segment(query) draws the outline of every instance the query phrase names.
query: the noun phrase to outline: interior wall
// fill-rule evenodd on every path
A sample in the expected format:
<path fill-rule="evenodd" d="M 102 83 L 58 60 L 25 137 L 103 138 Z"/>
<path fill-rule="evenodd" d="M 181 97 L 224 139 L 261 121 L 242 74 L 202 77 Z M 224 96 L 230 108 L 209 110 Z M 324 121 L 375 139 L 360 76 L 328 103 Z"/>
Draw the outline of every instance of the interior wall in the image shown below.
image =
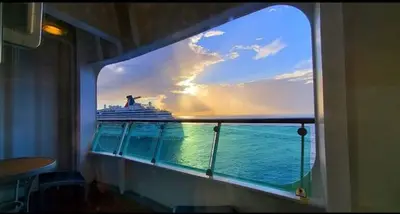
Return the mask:
<path fill-rule="evenodd" d="M 95 72 L 91 68 L 87 67 L 83 67 L 80 71 L 80 86 L 81 90 L 80 107 L 80 140 L 79 153 L 78 166 L 80 170 L 85 177 L 88 183 L 92 181 L 94 175 L 87 160 L 88 154 L 91 147 L 91 143 L 93 139 L 93 135 L 96 130 L 96 112 L 92 110 L 96 108 L 96 96 L 92 96 L 96 93 L 96 80 L 97 80 Z"/>
<path fill-rule="evenodd" d="M 400 143 L 399 139 L 400 121 L 400 73 L 398 69 L 400 65 L 400 25 L 400 5 L 393 3 L 381 3 L 377 4 L 367 3 L 359 4 L 345 3 L 343 9 L 346 55 L 346 82 L 348 102 L 347 106 L 348 116 L 348 128 L 350 147 L 352 192 L 353 196 L 353 206 L 355 211 L 400 211 L 399 195 L 400 187 L 400 169 L 397 165 L 400 161 Z"/>
<path fill-rule="evenodd" d="M 54 40 L 48 39 L 37 49 L 32 50 L 16 48 L 9 46 L 5 46 L 4 51 L 3 61 L 0 65 L 0 92 L 1 96 L 0 109 L 1 115 L 0 119 L 1 123 L 0 129 L 1 133 L 0 138 L 0 158 L 11 158 L 27 156 L 45 156 L 60 159 L 59 167 L 67 167 L 70 158 L 68 152 L 64 151 L 70 151 L 69 145 L 60 142 L 60 132 L 59 127 L 63 125 L 62 118 L 69 116 L 61 113 L 63 113 L 59 105 L 62 88 L 60 84 L 60 79 L 63 73 L 69 73 L 69 66 L 57 58 L 64 52 L 69 50 L 62 44 Z"/>
<path fill-rule="evenodd" d="M 2 93 L 1 111 L 3 116 L 0 119 L 2 123 L 1 130 L 2 132 L 0 140 L 1 150 L 1 158 L 9 158 L 25 156 L 40 156 L 44 155 L 56 157 L 57 153 L 55 141 L 57 140 L 57 125 L 56 116 L 58 112 L 56 106 L 57 85 L 56 84 L 56 75 L 53 71 L 57 66 L 57 60 L 50 60 L 46 63 L 46 67 L 42 66 L 39 68 L 32 67 L 39 55 L 33 55 L 33 51 L 28 51 L 5 46 L 4 51 L 3 61 L 0 65 L 1 78 L 0 89 Z M 51 46 L 42 47 L 41 51 L 44 47 L 54 54 L 50 56 L 54 59 L 58 50 L 58 45 Z M 48 121 L 44 124 L 40 121 Z M 47 102 L 44 101 L 47 97 Z"/>
<path fill-rule="evenodd" d="M 346 82 L 345 57 L 342 8 L 343 3 L 321 3 L 316 5 L 316 11 L 314 35 L 314 67 L 316 83 L 315 87 L 316 93 L 316 97 L 317 123 L 319 127 L 317 134 L 319 140 L 318 144 L 322 186 L 324 203 L 329 212 L 351 212 L 351 190 L 349 162 L 349 151 L 347 131 L 346 86 Z"/>
<path fill-rule="evenodd" d="M 42 156 L 56 159 L 59 169 L 68 169 L 71 165 L 71 117 L 68 104 L 69 100 L 68 94 L 70 90 L 70 83 L 69 75 L 71 71 L 70 61 L 71 49 L 61 42 L 45 37 L 40 47 L 36 49 L 28 49 L 18 48 L 8 45 L 4 45 L 3 60 L 0 66 L 0 159 L 22 157 L 35 157 Z M 7 194 L 2 189 L 0 198 Z"/>
<path fill-rule="evenodd" d="M 79 98 L 78 104 L 79 108 L 78 112 L 79 122 L 79 144 L 77 148 L 79 148 L 78 164 L 77 166 L 84 176 L 87 182 L 91 182 L 93 180 L 94 176 L 93 172 L 87 159 L 88 155 L 96 128 L 96 113 L 95 109 L 97 109 L 97 77 L 101 67 L 89 64 L 88 62 L 92 61 L 96 52 L 100 48 L 94 41 L 94 36 L 82 30 L 76 29 L 76 50 L 77 69 L 79 72 Z"/>

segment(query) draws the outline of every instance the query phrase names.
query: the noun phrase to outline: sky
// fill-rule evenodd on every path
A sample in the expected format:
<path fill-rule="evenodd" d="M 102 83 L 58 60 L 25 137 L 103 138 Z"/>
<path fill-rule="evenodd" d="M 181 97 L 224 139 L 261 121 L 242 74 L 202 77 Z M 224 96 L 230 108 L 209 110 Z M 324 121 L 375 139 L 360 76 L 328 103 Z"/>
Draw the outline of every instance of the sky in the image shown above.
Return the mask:
<path fill-rule="evenodd" d="M 146 104 L 150 102 L 158 108 L 167 110 L 178 116 L 210 116 L 245 115 L 314 115 L 314 109 L 312 59 L 311 30 L 309 21 L 301 11 L 291 6 L 278 5 L 260 10 L 181 41 L 132 59 L 104 67 L 99 74 L 97 87 L 98 93 L 97 108 L 102 109 L 104 105 L 125 105 L 127 95 L 142 96 L 138 101 Z"/>

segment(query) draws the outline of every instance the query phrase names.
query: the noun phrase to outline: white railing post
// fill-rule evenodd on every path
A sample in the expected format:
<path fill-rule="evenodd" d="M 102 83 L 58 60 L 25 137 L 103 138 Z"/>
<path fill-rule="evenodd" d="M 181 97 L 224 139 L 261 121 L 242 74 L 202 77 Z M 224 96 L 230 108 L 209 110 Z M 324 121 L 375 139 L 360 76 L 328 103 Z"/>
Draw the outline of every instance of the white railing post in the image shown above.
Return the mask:
<path fill-rule="evenodd" d="M 166 123 L 165 124 L 161 124 L 160 127 L 160 131 L 156 146 L 151 161 L 152 164 L 155 164 L 159 154 L 160 148 L 161 150 L 162 138 Z"/>
<path fill-rule="evenodd" d="M 300 164 L 300 187 L 297 189 L 296 194 L 297 195 L 301 197 L 306 198 L 307 196 L 304 187 L 304 152 L 305 140 L 304 138 L 306 134 L 307 136 L 307 131 L 304 126 L 304 123 L 301 123 L 301 127 L 297 130 L 297 132 L 301 137 L 301 145 Z M 311 173 L 311 168 L 310 171 Z"/>
<path fill-rule="evenodd" d="M 94 133 L 91 139 L 91 142 L 89 146 L 89 151 L 93 151 L 96 148 L 97 144 L 95 144 L 96 138 L 99 132 L 100 127 L 101 129 L 101 125 L 102 123 L 97 121 L 96 126 L 95 132 Z"/>
<path fill-rule="evenodd" d="M 218 122 L 217 127 L 216 125 L 213 129 L 215 134 L 214 133 L 214 138 L 211 150 L 209 163 L 209 167 L 206 172 L 206 175 L 211 176 L 209 177 L 213 176 L 215 164 L 217 151 L 218 147 L 220 131 L 221 126 L 221 122 Z"/>
<path fill-rule="evenodd" d="M 125 159 L 122 157 L 120 157 L 118 161 L 119 183 L 119 188 L 120 194 L 123 194 L 125 190 L 125 180 L 126 174 Z M 127 135 L 127 129 L 128 131 L 131 123 L 125 123 L 125 127 L 117 150 L 115 155 L 121 156 L 122 155 L 121 150 L 122 145 L 125 139 L 126 133 Z"/>
<path fill-rule="evenodd" d="M 118 146 L 118 149 L 114 151 L 114 154 L 117 155 L 121 155 L 121 148 L 125 138 L 127 130 L 129 129 L 130 123 L 124 123 L 124 131 L 123 131 L 121 139 Z"/>

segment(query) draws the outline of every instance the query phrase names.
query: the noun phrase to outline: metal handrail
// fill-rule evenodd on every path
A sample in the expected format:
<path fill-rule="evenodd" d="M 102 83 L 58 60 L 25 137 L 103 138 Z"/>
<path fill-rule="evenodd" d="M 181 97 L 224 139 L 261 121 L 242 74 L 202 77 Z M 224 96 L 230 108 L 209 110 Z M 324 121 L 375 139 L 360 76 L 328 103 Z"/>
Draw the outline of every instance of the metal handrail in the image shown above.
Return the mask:
<path fill-rule="evenodd" d="M 263 123 L 286 124 L 315 124 L 315 118 L 309 117 L 301 117 L 297 118 L 291 118 L 188 118 L 166 119 L 144 119 L 140 118 L 134 119 L 129 119 L 115 118 L 105 119 L 105 118 L 96 120 L 99 122 L 167 122 L 165 123 L 174 122 L 200 123 Z"/>

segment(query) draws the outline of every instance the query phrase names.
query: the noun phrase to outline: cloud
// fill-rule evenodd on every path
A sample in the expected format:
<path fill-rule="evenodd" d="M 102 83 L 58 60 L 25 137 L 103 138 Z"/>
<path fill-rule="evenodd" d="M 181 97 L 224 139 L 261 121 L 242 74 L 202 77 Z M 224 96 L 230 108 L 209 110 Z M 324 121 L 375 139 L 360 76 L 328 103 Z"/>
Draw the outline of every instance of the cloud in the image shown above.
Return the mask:
<path fill-rule="evenodd" d="M 200 34 L 194 36 L 190 38 L 189 39 L 188 45 L 191 50 L 197 54 L 210 55 L 217 56 L 218 58 L 219 54 L 215 52 L 211 52 L 211 51 L 197 44 L 205 34 L 204 33 L 200 33 Z"/>
<path fill-rule="evenodd" d="M 206 89 L 209 93 L 205 96 L 201 97 L 201 107 L 192 106 L 183 108 L 176 105 L 175 113 L 181 115 L 203 115 L 205 114 L 210 116 L 215 115 L 262 115 L 269 114 L 273 115 L 280 114 L 312 114 L 313 104 L 313 88 L 312 84 L 304 84 L 300 82 L 293 82 L 282 80 L 267 79 L 247 83 L 233 84 L 224 84 L 208 85 Z"/>
<path fill-rule="evenodd" d="M 194 52 L 198 54 L 207 54 L 208 50 L 201 46 L 193 42 L 189 42 L 188 46 L 189 46 L 190 49 Z"/>
<path fill-rule="evenodd" d="M 295 69 L 299 69 L 312 68 L 312 59 L 310 58 L 306 60 L 303 60 L 298 63 L 294 66 Z"/>
<path fill-rule="evenodd" d="M 231 51 L 238 50 L 252 50 L 256 51 L 255 50 L 260 48 L 260 46 L 258 45 L 245 46 L 241 45 L 238 45 L 234 46 L 231 50 Z"/>
<path fill-rule="evenodd" d="M 172 94 L 182 94 L 182 96 L 195 95 L 200 96 L 207 95 L 206 86 L 195 83 L 196 77 L 208 67 L 225 61 L 230 59 L 229 57 L 235 57 L 235 54 L 225 56 L 221 56 L 219 53 L 210 51 L 203 47 L 197 44 L 203 36 L 203 34 L 199 34 L 195 36 L 138 57 L 134 59 L 107 66 L 100 72 L 98 80 L 98 107 L 102 108 L 103 104 L 112 105 L 123 104 L 125 101 L 125 96 L 129 94 L 140 95 L 143 97 L 158 97 L 159 105 L 156 106 L 167 108 L 168 105 L 164 106 L 160 104 L 166 100 L 171 100 L 180 96 L 175 96 Z M 115 68 L 122 68 L 125 72 L 121 75 L 115 75 Z M 166 96 L 161 103 L 161 95 Z M 188 99 L 178 98 L 184 101 Z M 194 96 L 193 99 L 198 99 Z"/>
<path fill-rule="evenodd" d="M 308 114 L 313 112 L 313 89 L 312 84 L 304 84 L 304 81 L 288 81 L 289 78 L 296 79 L 304 78 L 305 74 L 297 72 L 293 75 L 281 75 L 273 79 L 253 81 L 245 83 L 216 85 L 202 85 L 195 82 L 196 76 L 192 74 L 195 69 L 199 72 L 221 60 L 215 56 L 195 54 L 187 47 L 188 39 L 183 44 L 179 44 L 152 52 L 149 56 L 144 55 L 135 59 L 117 64 L 127 71 L 122 75 L 116 75 L 108 66 L 100 72 L 98 84 L 98 108 L 102 108 L 104 104 L 111 105 L 123 105 L 127 94 L 140 95 L 144 98 L 138 101 L 145 104 L 150 101 L 158 108 L 166 109 L 177 115 L 211 115 L 282 114 Z M 197 95 L 195 96 L 189 94 L 193 89 Z M 140 61 L 140 65 L 135 62 Z"/>
<path fill-rule="evenodd" d="M 185 74 L 179 76 L 180 79 L 184 79 L 174 84 L 180 89 L 175 89 L 171 90 L 172 93 L 179 94 L 185 94 L 194 96 L 199 94 L 199 88 L 203 87 L 205 86 L 194 83 L 194 81 L 198 74 L 202 72 L 209 66 L 226 61 L 220 54 L 216 52 L 212 52 L 209 50 L 197 44 L 201 39 L 204 34 L 205 38 L 208 32 L 209 33 L 208 37 L 218 35 L 224 32 L 218 31 L 209 31 L 205 34 L 202 33 L 197 35 L 190 38 L 189 39 L 188 45 L 191 50 L 199 56 L 207 57 L 193 64 L 190 69 L 186 69 Z M 232 58 L 229 55 L 228 58 Z"/>
<path fill-rule="evenodd" d="M 202 54 L 209 52 L 210 51 L 201 46 L 197 44 L 203 37 L 207 38 L 210 37 L 219 36 L 224 34 L 225 32 L 217 30 L 212 30 L 205 33 L 201 33 L 189 38 L 189 46 L 195 53 Z"/>
<path fill-rule="evenodd" d="M 209 31 L 205 33 L 201 33 L 190 38 L 189 39 L 188 45 L 191 50 L 195 53 L 197 54 L 213 56 L 220 59 L 216 60 L 219 62 L 225 61 L 223 60 L 227 59 L 234 59 L 240 56 L 238 52 L 231 52 L 226 55 L 224 59 L 220 55 L 220 54 L 216 52 L 212 52 L 204 47 L 198 44 L 197 44 L 203 37 L 207 37 L 218 36 L 224 34 L 224 32 L 220 31 Z M 212 61 L 211 64 L 215 64 Z"/>
<path fill-rule="evenodd" d="M 271 43 L 260 48 L 255 50 L 257 53 L 257 55 L 253 58 L 256 60 L 261 59 L 267 57 L 271 55 L 274 55 L 286 47 L 286 44 L 282 43 L 280 39 L 276 39 Z"/>
<path fill-rule="evenodd" d="M 247 46 L 239 45 L 234 46 L 231 50 L 231 51 L 236 50 L 252 50 L 256 52 L 256 55 L 252 58 L 256 60 L 261 59 L 267 57 L 271 55 L 274 55 L 286 47 L 288 46 L 282 42 L 281 39 L 275 39 L 275 40 L 268 44 L 264 46 L 256 45 Z"/>
<path fill-rule="evenodd" d="M 196 79 L 199 74 L 206 71 L 207 67 L 229 60 L 238 56 L 235 51 L 231 51 L 223 57 L 210 51 L 194 52 L 188 44 L 199 41 L 200 36 L 193 37 L 136 58 L 110 66 L 106 66 L 100 73 L 98 81 L 98 108 L 102 108 L 104 104 L 111 105 L 123 105 L 125 101 L 125 96 L 129 94 L 144 97 L 138 102 L 145 103 L 152 102 L 154 106 L 171 111 L 176 115 L 211 115 L 282 114 L 312 114 L 313 106 L 313 89 L 312 84 L 303 84 L 313 80 L 311 70 L 297 70 L 268 79 L 236 84 L 206 85 L 196 83 Z M 236 48 L 253 50 L 262 47 L 252 46 L 237 46 Z M 125 71 L 119 75 L 115 75 L 115 68 L 121 68 Z"/>
<path fill-rule="evenodd" d="M 163 94 L 159 94 L 159 95 L 152 97 L 143 97 L 137 101 L 143 104 L 149 104 L 149 101 L 155 107 L 160 109 L 164 109 L 165 108 L 165 104 L 164 101 L 167 97 L 167 96 Z"/>
<path fill-rule="evenodd" d="M 235 115 L 258 114 L 262 115 L 269 114 L 312 114 L 313 106 L 313 89 L 312 84 L 303 84 L 312 82 L 312 69 L 306 70 L 295 69 L 295 71 L 280 75 L 270 79 L 235 84 L 207 85 L 196 83 L 196 79 L 200 73 L 207 72 L 207 67 L 239 57 L 239 53 L 235 50 L 244 49 L 261 51 L 262 47 L 256 45 L 250 46 L 237 46 L 227 54 L 223 56 L 200 47 L 202 51 L 194 52 L 188 44 L 197 44 L 202 36 L 197 35 L 193 37 L 125 62 L 107 66 L 100 72 L 98 82 L 98 108 L 102 108 L 104 104 L 111 105 L 123 105 L 125 101 L 125 96 L 129 94 L 144 97 L 138 102 L 145 103 L 151 102 L 158 108 L 169 110 L 176 115 Z M 115 70 L 121 67 L 124 72 L 119 75 L 115 75 Z"/>
<path fill-rule="evenodd" d="M 194 36 L 193 36 L 190 38 L 189 39 L 191 43 L 198 43 L 204 34 L 205 33 L 202 33 L 198 34 Z"/>
<path fill-rule="evenodd" d="M 108 65 L 108 68 L 114 72 L 117 73 L 123 73 L 125 71 L 124 67 L 119 66 L 114 64 L 110 65 Z"/>
<path fill-rule="evenodd" d="M 297 70 L 293 72 L 289 73 L 287 73 L 275 76 L 274 79 L 279 80 L 286 80 L 294 82 L 297 81 L 304 81 L 306 85 L 307 84 L 313 83 L 313 70 L 311 69 L 305 69 L 301 70 Z"/>
<path fill-rule="evenodd" d="M 181 80 L 174 85 L 179 87 L 179 89 L 170 90 L 172 93 L 179 94 L 185 94 L 193 96 L 201 96 L 208 93 L 205 91 L 201 91 L 204 93 L 200 93 L 200 88 L 205 88 L 205 86 L 194 82 L 197 76 L 206 69 L 206 67 L 222 62 L 226 60 L 231 60 L 239 57 L 239 52 L 230 52 L 223 58 L 219 53 L 215 52 L 211 52 L 211 51 L 197 44 L 203 36 L 208 37 L 221 35 L 225 32 L 219 31 L 207 31 L 209 32 L 199 34 L 190 38 L 188 44 L 189 48 L 195 53 L 199 55 L 208 56 L 213 58 L 205 60 L 200 61 L 194 64 L 189 72 L 191 74 L 188 76 L 180 76 Z"/>
<path fill-rule="evenodd" d="M 140 95 L 146 97 L 152 97 L 164 94 L 169 97 L 166 93 L 177 88 L 176 83 L 183 79 L 179 77 L 188 77 L 192 75 L 194 69 L 201 69 L 201 66 L 194 66 L 200 62 L 218 60 L 222 58 L 212 54 L 207 54 L 203 55 L 194 53 L 188 46 L 189 39 L 182 41 L 138 57 L 134 59 L 118 63 L 112 66 L 106 66 L 100 73 L 98 79 L 98 92 L 100 103 L 111 104 L 120 104 L 125 102 L 125 96 L 129 94 Z M 123 67 L 127 71 L 122 75 L 114 75 L 113 66 Z M 209 62 L 203 64 L 206 65 L 211 63 Z"/>
<path fill-rule="evenodd" d="M 193 114 L 200 115 L 208 114 L 213 111 L 207 106 L 207 103 L 200 99 L 194 96 L 188 96 L 184 94 L 178 94 L 170 94 L 166 100 L 165 101 L 166 109 L 170 111 L 175 115 L 195 115 Z"/>
<path fill-rule="evenodd" d="M 219 63 L 225 61 L 223 58 L 218 55 L 215 55 L 214 59 L 207 60 L 201 61 L 197 63 L 192 67 L 192 71 L 190 73 L 195 75 L 199 74 L 199 73 L 204 71 L 206 67 Z"/>
<path fill-rule="evenodd" d="M 206 67 L 225 61 L 221 58 L 216 56 L 216 59 L 212 60 L 206 60 L 195 64 L 190 72 L 192 76 L 182 76 L 180 77 L 185 79 L 175 84 L 177 86 L 181 88 L 180 90 L 173 90 L 170 92 L 174 93 L 178 93 L 192 95 L 192 96 L 197 95 L 203 95 L 199 93 L 199 89 L 203 87 L 204 89 L 204 85 L 194 83 L 194 81 L 198 74 L 204 71 Z"/>
<path fill-rule="evenodd" d="M 223 35 L 225 32 L 217 30 L 213 30 L 206 32 L 204 35 L 204 37 L 210 37 Z"/>
<path fill-rule="evenodd" d="M 295 71 L 291 72 L 282 74 L 274 77 L 276 80 L 287 80 L 292 82 L 301 81 L 305 83 L 305 84 L 309 84 L 313 83 L 313 78 L 312 59 L 310 58 L 306 60 L 302 60 L 294 66 Z"/>
<path fill-rule="evenodd" d="M 238 52 L 231 52 L 226 56 L 230 59 L 234 59 L 239 57 L 240 56 Z"/>
<path fill-rule="evenodd" d="M 276 10 L 278 9 L 272 8 L 267 11 L 269 12 L 273 12 L 278 11 Z"/>
<path fill-rule="evenodd" d="M 236 85 L 239 87 L 244 87 L 245 83 L 240 83 Z"/>
<path fill-rule="evenodd" d="M 281 74 L 264 80 L 257 79 L 251 82 L 243 82 L 243 78 L 248 78 L 248 76 L 240 76 L 235 84 L 212 84 L 200 83 L 200 75 L 206 72 L 219 72 L 209 68 L 220 63 L 226 63 L 231 60 L 238 62 L 238 57 L 242 57 L 240 51 L 249 50 L 254 59 L 261 59 L 278 53 L 287 46 L 281 39 L 270 41 L 260 38 L 250 39 L 249 43 L 239 43 L 228 52 L 220 53 L 202 46 L 202 39 L 216 39 L 213 37 L 224 35 L 222 31 L 214 30 L 200 34 L 130 60 L 107 66 L 100 72 L 97 84 L 98 108 L 102 108 L 104 104 L 111 105 L 124 105 L 126 95 L 143 96 L 139 102 L 146 103 L 151 102 L 156 107 L 168 110 L 177 115 L 241 115 L 256 114 L 260 115 L 271 114 L 312 114 L 314 109 L 313 84 L 306 84 L 312 82 L 312 69 L 304 65 L 295 66 L 285 74 Z M 264 22 L 259 21 L 260 26 L 264 26 Z M 252 25 L 258 20 L 253 19 Z M 249 63 L 255 62 L 249 59 Z M 236 34 L 241 33 L 239 29 Z"/>

